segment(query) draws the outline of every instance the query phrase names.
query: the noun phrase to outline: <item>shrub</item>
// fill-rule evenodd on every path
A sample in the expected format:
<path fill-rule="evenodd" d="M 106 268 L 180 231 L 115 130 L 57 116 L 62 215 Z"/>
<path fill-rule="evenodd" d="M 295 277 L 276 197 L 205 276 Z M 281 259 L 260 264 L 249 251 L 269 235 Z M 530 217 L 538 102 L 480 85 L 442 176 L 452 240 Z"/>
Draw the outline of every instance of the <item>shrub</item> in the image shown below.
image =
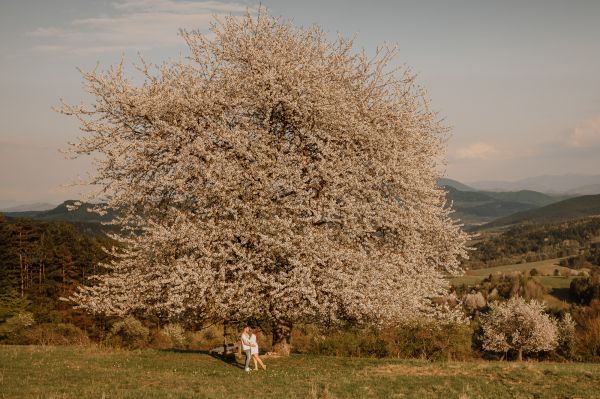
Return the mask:
<path fill-rule="evenodd" d="M 292 339 L 295 351 L 299 351 L 317 354 L 335 356 L 368 357 L 379 357 L 420 358 L 434 360 L 463 360 L 472 357 L 472 338 L 473 332 L 470 326 L 455 323 L 440 325 L 436 323 L 422 323 L 408 326 L 386 328 L 379 331 L 372 329 L 346 329 L 329 332 L 320 331 L 315 326 L 304 326 Z"/>
<path fill-rule="evenodd" d="M 577 349 L 584 359 L 589 360 L 596 360 L 600 355 L 600 316 L 595 316 L 597 317 L 587 318 L 582 320 L 580 326 L 577 336 Z"/>
<path fill-rule="evenodd" d="M 310 353 L 333 356 L 366 357 L 385 357 L 389 355 L 388 346 L 386 342 L 375 334 L 365 331 L 337 331 L 327 335 L 322 339 L 316 342 L 311 348 Z"/>
<path fill-rule="evenodd" d="M 182 348 L 186 346 L 188 339 L 187 341 L 186 333 L 184 329 L 180 324 L 176 323 L 172 323 L 164 326 L 162 330 L 162 333 L 169 338 L 173 347 L 178 348 Z"/>
<path fill-rule="evenodd" d="M 529 275 L 524 273 L 518 273 L 514 272 L 509 274 L 495 274 L 491 275 L 481 282 L 481 289 L 484 293 L 488 291 L 488 302 L 492 297 L 491 292 L 495 291 L 499 297 L 506 299 L 514 297 L 522 297 L 529 300 L 534 299 L 541 300 L 547 292 L 546 288 Z"/>
<path fill-rule="evenodd" d="M 506 353 L 510 351 L 516 352 L 518 360 L 522 360 L 523 353 L 550 351 L 558 346 L 558 334 L 556 320 L 545 314 L 543 304 L 534 300 L 528 302 L 520 297 L 514 297 L 505 302 L 491 304 L 489 313 L 481 317 L 481 325 L 483 332 L 482 341 L 483 349 L 487 351 Z"/>
<path fill-rule="evenodd" d="M 156 328 L 150 331 L 149 342 L 148 346 L 155 349 L 170 349 L 173 345 L 171 339 L 163 333 L 161 329 Z"/>
<path fill-rule="evenodd" d="M 388 350 L 391 356 L 402 358 L 419 358 L 431 360 L 463 360 L 472 357 L 472 338 L 473 332 L 472 328 L 468 325 L 453 323 L 448 324 L 426 323 L 421 323 L 397 328 L 387 329 L 382 332 L 388 345 Z"/>
<path fill-rule="evenodd" d="M 294 328 L 292 332 L 291 342 L 292 350 L 297 353 L 309 353 L 317 342 L 325 338 L 320 329 L 316 325 L 310 324 L 306 324 L 304 325 L 299 325 Z"/>
<path fill-rule="evenodd" d="M 569 292 L 572 298 L 576 301 L 581 304 L 589 304 L 596 299 L 600 299 L 600 276 L 596 275 L 586 277 L 573 279 L 570 284 Z"/>
<path fill-rule="evenodd" d="M 105 340 L 106 343 L 112 346 L 124 346 L 130 348 L 139 348 L 144 347 L 147 343 L 149 333 L 149 329 L 143 325 L 140 321 L 131 316 L 128 316 L 122 320 L 115 322 Z"/>
<path fill-rule="evenodd" d="M 529 275 L 533 277 L 533 276 L 537 276 L 541 274 L 540 273 L 536 268 L 534 268 L 529 271 Z"/>
<path fill-rule="evenodd" d="M 56 324 L 50 323 L 43 323 L 35 326 L 26 333 L 27 343 L 35 345 L 51 345 L 55 346 L 78 345 L 83 345 L 89 343 L 89 339 L 85 332 L 73 324 L 67 323 L 60 323 Z"/>
<path fill-rule="evenodd" d="M 25 338 L 24 334 L 27 328 L 33 325 L 35 321 L 32 313 L 28 312 L 21 312 L 7 319 L 4 323 L 0 324 L 0 340 L 5 341 L 5 343 L 18 344 L 24 343 Z"/>
<path fill-rule="evenodd" d="M 565 313 L 562 318 L 557 324 L 558 342 L 557 353 L 562 356 L 568 359 L 573 359 L 575 356 L 575 336 L 575 323 L 573 319 L 569 313 Z"/>
<path fill-rule="evenodd" d="M 465 307 L 469 312 L 473 313 L 487 306 L 487 303 L 481 292 L 477 292 L 475 293 L 471 293 L 466 295 L 463 302 Z"/>

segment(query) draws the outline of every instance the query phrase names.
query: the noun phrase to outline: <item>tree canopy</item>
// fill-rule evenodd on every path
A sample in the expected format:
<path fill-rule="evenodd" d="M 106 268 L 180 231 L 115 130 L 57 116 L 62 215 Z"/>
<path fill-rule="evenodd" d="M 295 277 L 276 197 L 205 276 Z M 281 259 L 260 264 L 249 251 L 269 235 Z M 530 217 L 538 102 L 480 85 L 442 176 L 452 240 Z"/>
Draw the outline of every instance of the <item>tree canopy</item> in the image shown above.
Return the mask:
<path fill-rule="evenodd" d="M 172 317 L 232 320 L 267 319 L 281 327 L 273 333 L 286 335 L 295 321 L 308 320 L 388 323 L 444 313 L 434 300 L 447 294 L 448 284 L 443 274 L 458 272 L 466 236 L 449 217 L 444 191 L 438 188 L 447 130 L 429 106 L 429 101 L 408 70 L 390 68 L 395 51 L 378 49 L 374 58 L 354 51 L 352 40 L 341 38 L 329 42 L 320 27 L 299 28 L 261 12 L 215 21 L 208 36 L 196 31 L 180 32 L 189 47 L 189 58 L 152 66 L 142 60 L 137 68 L 143 78 L 140 84 L 125 76 L 123 62 L 103 72 L 84 72 L 85 87 L 95 100 L 91 106 L 63 104 L 62 113 L 79 117 L 84 135 L 71 147 L 74 155 L 97 154 L 97 173 L 89 183 L 99 188 L 95 197 L 122 211 L 116 222 L 132 234 L 119 237 L 128 247 L 109 267 L 113 272 L 100 276 L 97 284 L 84 288 L 72 298 L 82 308 L 101 313 L 153 312 Z"/>

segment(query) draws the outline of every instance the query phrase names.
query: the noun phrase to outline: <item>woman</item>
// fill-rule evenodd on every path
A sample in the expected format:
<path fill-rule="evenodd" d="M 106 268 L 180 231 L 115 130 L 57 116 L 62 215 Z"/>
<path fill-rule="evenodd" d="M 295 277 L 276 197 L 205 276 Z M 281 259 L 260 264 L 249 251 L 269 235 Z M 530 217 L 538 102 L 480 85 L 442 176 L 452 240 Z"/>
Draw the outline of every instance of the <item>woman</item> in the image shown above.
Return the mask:
<path fill-rule="evenodd" d="M 267 369 L 265 364 L 262 361 L 259 356 L 259 347 L 258 347 L 256 335 L 255 335 L 253 331 L 252 333 L 249 340 L 251 344 L 250 349 L 251 347 L 251 353 L 254 365 L 254 370 L 257 371 L 258 367 L 257 363 L 261 365 L 261 367 L 265 370 Z"/>

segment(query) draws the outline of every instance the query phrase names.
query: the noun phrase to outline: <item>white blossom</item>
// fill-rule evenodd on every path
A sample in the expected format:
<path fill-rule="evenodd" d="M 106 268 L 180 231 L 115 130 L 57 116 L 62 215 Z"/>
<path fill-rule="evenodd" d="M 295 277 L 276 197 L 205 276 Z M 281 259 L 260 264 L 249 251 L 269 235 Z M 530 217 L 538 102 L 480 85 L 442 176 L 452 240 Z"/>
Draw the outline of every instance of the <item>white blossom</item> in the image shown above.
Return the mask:
<path fill-rule="evenodd" d="M 196 32 L 181 32 L 191 52 L 188 60 L 170 61 L 155 68 L 141 61 L 142 84 L 124 76 L 123 62 L 105 72 L 83 72 L 86 88 L 96 101 L 90 106 L 64 104 L 62 112 L 79 118 L 84 134 L 71 148 L 75 155 L 97 154 L 97 173 L 89 183 L 99 188 L 93 198 L 121 211 L 117 222 L 126 232 L 116 237 L 128 246 L 109 267 L 110 273 L 97 276 L 97 284 L 83 288 L 72 298 L 83 310 L 120 315 L 136 311 L 209 319 L 239 320 L 257 318 L 281 321 L 352 319 L 361 322 L 398 322 L 425 315 L 437 316 L 445 310 L 435 306 L 433 299 L 447 295 L 449 284 L 444 274 L 459 272 L 466 236 L 450 218 L 444 191 L 437 187 L 447 132 L 409 71 L 388 68 L 395 51 L 379 49 L 374 59 L 353 51 L 353 41 L 342 38 L 329 43 L 320 27 L 301 29 L 259 12 L 258 16 L 230 17 L 214 23 L 210 37 Z"/>
<path fill-rule="evenodd" d="M 544 313 L 544 305 L 536 300 L 527 301 L 520 297 L 514 297 L 505 302 L 494 302 L 490 304 L 490 312 L 480 318 L 483 332 L 483 348 L 488 351 L 499 352 L 516 351 L 520 361 L 523 353 L 529 353 L 553 350 L 558 344 L 558 333 L 556 320 Z"/>

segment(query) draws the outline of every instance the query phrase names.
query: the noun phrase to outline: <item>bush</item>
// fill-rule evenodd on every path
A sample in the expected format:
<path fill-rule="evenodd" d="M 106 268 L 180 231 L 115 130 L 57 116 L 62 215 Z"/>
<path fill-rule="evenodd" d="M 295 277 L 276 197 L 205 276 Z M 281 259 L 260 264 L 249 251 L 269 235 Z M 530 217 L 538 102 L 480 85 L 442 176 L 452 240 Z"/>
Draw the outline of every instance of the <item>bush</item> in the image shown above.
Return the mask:
<path fill-rule="evenodd" d="M 557 353 L 561 356 L 567 359 L 571 359 L 575 358 L 576 354 L 575 347 L 576 340 L 575 329 L 575 323 L 573 319 L 569 313 L 565 313 L 562 318 L 558 322 L 557 326 L 558 338 L 558 342 Z"/>
<path fill-rule="evenodd" d="M 509 274 L 492 274 L 482 281 L 480 290 L 484 293 L 488 293 L 487 297 L 488 301 L 491 299 L 491 292 L 495 291 L 499 297 L 506 299 L 517 297 L 522 297 L 528 300 L 533 299 L 541 300 L 547 292 L 547 289 L 530 275 L 525 273 L 518 273 L 514 272 Z"/>
<path fill-rule="evenodd" d="M 334 356 L 365 357 L 385 357 L 389 355 L 387 343 L 375 334 L 367 331 L 338 331 L 327 335 L 322 339 L 316 342 L 312 347 L 309 352 L 315 354 Z"/>
<path fill-rule="evenodd" d="M 600 315 L 592 318 L 582 320 L 580 326 L 581 327 L 577 335 L 577 343 L 578 351 L 585 360 L 597 360 L 600 355 Z"/>
<path fill-rule="evenodd" d="M 105 340 L 105 343 L 111 346 L 123 346 L 129 348 L 143 348 L 147 343 L 149 335 L 149 329 L 143 325 L 140 321 L 131 316 L 127 316 L 126 318 L 113 324 L 111 331 L 107 336 Z"/>
<path fill-rule="evenodd" d="M 24 334 L 25 334 L 27 328 L 33 325 L 35 321 L 32 313 L 28 312 L 21 312 L 8 318 L 4 323 L 0 324 L 0 340 L 10 344 L 19 344 L 26 343 Z"/>
<path fill-rule="evenodd" d="M 171 323 L 173 324 L 168 324 L 163 327 L 162 333 L 170 339 L 172 347 L 179 348 L 184 348 L 188 342 L 184 328 L 180 324 L 176 323 Z"/>
<path fill-rule="evenodd" d="M 335 356 L 366 357 L 377 357 L 420 358 L 432 360 L 462 360 L 472 357 L 472 340 L 473 330 L 469 325 L 453 324 L 440 325 L 433 323 L 422 323 L 403 327 L 392 327 L 381 330 L 367 329 L 344 329 L 331 332 L 321 331 L 314 326 L 304 326 L 296 329 L 292 339 L 292 345 L 296 352 Z"/>
<path fill-rule="evenodd" d="M 590 304 L 594 300 L 600 299 L 600 276 L 596 275 L 586 277 L 573 279 L 570 284 L 569 292 L 572 298 L 576 301 L 581 304 Z"/>
<path fill-rule="evenodd" d="M 440 325 L 435 323 L 422 323 L 414 325 L 384 330 L 383 335 L 388 345 L 388 350 L 391 356 L 402 358 L 420 358 L 430 360 L 464 360 L 473 356 L 472 347 L 473 329 L 468 325 L 452 323 Z"/>
<path fill-rule="evenodd" d="M 89 344 L 89 339 L 86 333 L 73 324 L 65 323 L 54 324 L 50 323 L 43 323 L 35 326 L 26 333 L 27 343 L 34 345 L 51 345 L 55 346 L 78 345 Z"/>
<path fill-rule="evenodd" d="M 523 353 L 549 352 L 557 347 L 559 338 L 558 334 L 557 321 L 546 314 L 543 304 L 534 300 L 528 301 L 520 297 L 514 297 L 505 302 L 491 303 L 489 312 L 481 317 L 481 325 L 483 333 L 482 340 L 483 349 L 491 352 L 506 353 L 510 351 L 516 353 L 518 360 L 522 360 Z"/>

